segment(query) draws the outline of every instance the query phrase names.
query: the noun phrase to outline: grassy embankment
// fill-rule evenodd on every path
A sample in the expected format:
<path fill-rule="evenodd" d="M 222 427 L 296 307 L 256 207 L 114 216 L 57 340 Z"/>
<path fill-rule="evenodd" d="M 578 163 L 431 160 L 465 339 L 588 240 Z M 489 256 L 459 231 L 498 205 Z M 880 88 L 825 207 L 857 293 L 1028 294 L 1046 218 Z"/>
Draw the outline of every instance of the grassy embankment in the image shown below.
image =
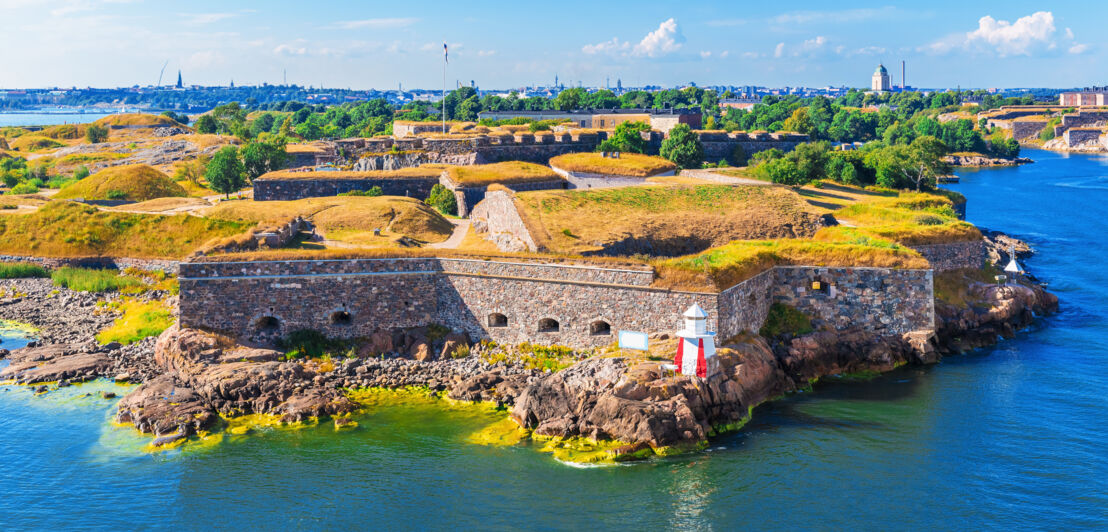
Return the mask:
<path fill-rule="evenodd" d="M 55 195 L 54 199 L 69 199 L 82 198 L 86 200 L 124 200 L 137 202 L 166 197 L 187 197 L 189 192 L 161 172 L 147 165 L 126 165 L 105 169 L 64 188 Z"/>
<path fill-rule="evenodd" d="M 648 177 L 676 170 L 676 165 L 667 160 L 660 157 L 631 153 L 622 153 L 619 158 L 605 157 L 598 153 L 572 153 L 551 158 L 548 164 L 566 171 L 616 176 Z"/>
<path fill-rule="evenodd" d="M 872 191 L 838 185 L 822 184 L 818 187 L 806 187 L 799 192 L 813 205 L 833 213 L 844 225 L 822 228 L 812 238 L 802 239 L 755 240 L 737 241 L 690 256 L 652 261 L 658 274 L 657 286 L 688 289 L 724 289 L 777 265 L 810 265 L 840 267 L 863 266 L 897 268 L 928 268 L 928 262 L 909 246 L 977 240 L 981 233 L 970 224 L 958 220 L 953 209 L 956 201 L 964 200 L 954 193 L 935 194 L 887 191 Z"/>
<path fill-rule="evenodd" d="M 516 161 L 508 161 L 494 164 L 463 166 L 456 166 L 447 168 L 447 177 L 453 182 L 464 187 L 483 187 L 494 183 L 511 184 L 550 181 L 565 181 L 562 177 L 546 166 L 531 163 Z"/>
<path fill-rule="evenodd" d="M 815 231 L 815 210 L 793 191 L 780 187 L 709 185 L 697 186 L 664 186 L 660 185 L 589 190 L 560 190 L 525 192 L 516 195 L 516 201 L 526 225 L 541 248 L 560 253 L 587 253 L 602 250 L 605 244 L 630 238 L 652 240 L 662 249 L 668 241 L 677 247 L 695 238 L 703 245 L 721 245 L 737 239 L 746 239 L 808 236 Z"/>
<path fill-rule="evenodd" d="M 254 224 L 278 222 L 299 216 L 310 220 L 328 239 L 366 247 L 393 247 L 401 236 L 424 242 L 440 242 L 448 238 L 453 230 L 453 225 L 430 207 L 415 199 L 383 196 L 379 197 L 343 197 L 313 198 L 291 201 L 269 201 L 265 202 L 243 201 L 223 202 L 205 211 L 203 215 L 212 219 Z M 373 229 L 381 229 L 381 237 L 374 236 Z"/>
<path fill-rule="evenodd" d="M 182 259 L 210 240 L 243 232 L 249 225 L 241 222 L 222 220 L 208 220 L 191 216 L 165 216 L 101 211 L 92 206 L 53 200 L 33 213 L 0 216 L 0 253 L 49 257 L 111 256 L 117 257 Z"/>

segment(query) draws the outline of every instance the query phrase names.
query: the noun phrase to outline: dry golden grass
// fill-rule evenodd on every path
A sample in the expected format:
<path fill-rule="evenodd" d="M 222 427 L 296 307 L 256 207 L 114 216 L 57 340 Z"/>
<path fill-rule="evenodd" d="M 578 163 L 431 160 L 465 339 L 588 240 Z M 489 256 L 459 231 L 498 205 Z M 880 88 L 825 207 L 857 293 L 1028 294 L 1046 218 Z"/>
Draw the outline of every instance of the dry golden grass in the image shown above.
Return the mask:
<path fill-rule="evenodd" d="M 65 144 L 54 139 L 48 137 L 37 135 L 25 135 L 12 140 L 10 143 L 11 149 L 23 152 L 32 152 L 44 150 L 48 150 L 63 147 Z"/>
<path fill-rule="evenodd" d="M 126 158 L 129 154 L 114 152 L 93 152 L 91 153 L 78 153 L 66 155 L 56 159 L 56 164 L 63 166 L 75 166 L 121 159 Z"/>
<path fill-rule="evenodd" d="M 274 201 L 258 202 L 242 200 L 222 202 L 202 212 L 204 216 L 214 219 L 256 224 L 278 222 L 299 216 L 310 220 L 331 239 L 354 243 L 376 242 L 380 238 L 366 239 L 376 229 L 382 229 L 384 236 L 405 236 L 424 242 L 439 242 L 449 237 L 453 230 L 453 225 L 430 207 L 415 199 L 383 196 L 379 197 L 345 197 L 313 198 L 291 201 Z"/>
<path fill-rule="evenodd" d="M 737 239 L 805 237 L 813 235 L 818 227 L 813 209 L 794 192 L 782 187 L 716 185 L 695 186 L 645 186 L 588 190 L 566 190 L 526 192 L 516 195 L 517 205 L 537 244 L 552 251 L 570 253 L 596 252 L 613 243 L 628 239 L 641 239 L 656 242 L 660 251 L 672 247 L 678 253 L 688 250 L 688 243 L 694 241 L 702 245 L 721 245 Z"/>
<path fill-rule="evenodd" d="M 447 177 L 455 183 L 465 187 L 474 187 L 487 186 L 494 183 L 508 184 L 544 181 L 565 181 L 562 177 L 546 166 L 518 161 L 508 161 L 499 163 L 480 165 L 449 167 L 447 171 Z"/>
<path fill-rule="evenodd" d="M 130 204 L 109 208 L 106 210 L 125 212 L 138 212 L 150 214 L 171 214 L 185 210 L 193 210 L 212 206 L 209 202 L 203 199 L 191 197 L 166 197 Z"/>
<path fill-rule="evenodd" d="M 27 207 L 38 207 L 47 203 L 50 199 L 44 195 L 36 194 L 30 194 L 26 195 L 0 195 L 0 207 L 6 206 Z M 0 210 L 0 213 L 4 213 L 4 210 Z"/>
<path fill-rule="evenodd" d="M 63 124 L 45 128 L 39 133 L 43 136 L 55 139 L 65 139 L 70 140 L 83 138 L 86 132 L 88 126 L 81 124 Z"/>
<path fill-rule="evenodd" d="M 125 165 L 105 169 L 62 189 L 54 197 L 58 199 L 115 200 L 142 201 L 164 197 L 186 197 L 188 192 L 163 173 L 147 165 Z"/>
<path fill-rule="evenodd" d="M 139 113 L 130 113 L 126 114 L 119 114 L 108 116 L 97 120 L 93 123 L 103 126 L 131 126 L 154 127 L 184 127 L 179 123 L 164 116 Z"/>
<path fill-rule="evenodd" d="M 286 152 L 290 154 L 298 154 L 305 153 L 316 154 L 325 153 L 328 151 L 326 147 L 320 144 L 288 144 L 286 147 Z"/>
<path fill-rule="evenodd" d="M 554 157 L 548 162 L 551 166 L 572 172 L 579 172 L 606 175 L 621 176 L 647 177 L 674 171 L 677 167 L 673 163 L 660 157 L 630 153 L 621 153 L 619 158 L 605 157 L 598 153 L 573 153 Z"/>
<path fill-rule="evenodd" d="M 846 243 L 780 239 L 757 241 L 738 241 L 697 254 L 673 259 L 660 259 L 653 262 L 657 275 L 654 286 L 671 289 L 694 290 L 724 290 L 777 265 L 794 265 L 840 267 L 873 267 L 915 269 L 929 269 L 929 263 L 914 250 L 890 245 L 878 246 Z"/>
<path fill-rule="evenodd" d="M 101 211 L 94 207 L 66 201 L 51 201 L 35 212 L 0 217 L 0 253 L 53 257 L 103 256 L 141 258 L 182 259 L 209 240 L 243 232 L 247 225 L 239 223 L 203 219 L 191 216 L 165 216 Z"/>
<path fill-rule="evenodd" d="M 442 165 L 431 164 L 418 167 L 404 168 L 396 170 L 356 171 L 303 171 L 281 170 L 267 173 L 261 176 L 256 180 L 286 180 L 309 179 L 394 179 L 417 178 L 438 178 L 449 165 Z"/>

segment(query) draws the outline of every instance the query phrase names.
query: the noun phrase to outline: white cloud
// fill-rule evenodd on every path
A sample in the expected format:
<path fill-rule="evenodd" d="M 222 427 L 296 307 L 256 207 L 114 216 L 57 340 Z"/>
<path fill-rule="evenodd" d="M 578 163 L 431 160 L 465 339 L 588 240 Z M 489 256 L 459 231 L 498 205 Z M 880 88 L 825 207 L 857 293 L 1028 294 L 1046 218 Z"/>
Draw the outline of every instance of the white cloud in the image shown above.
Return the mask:
<path fill-rule="evenodd" d="M 730 51 L 724 50 L 726 51 L 722 51 L 719 55 L 719 57 L 724 58 L 725 58 L 729 57 L 730 53 Z"/>
<path fill-rule="evenodd" d="M 1057 31 L 1052 12 L 1041 11 L 1022 17 L 1013 22 L 998 20 L 987 14 L 979 19 L 977 28 L 964 34 L 955 34 L 934 42 L 922 49 L 941 54 L 959 49 L 992 53 L 1002 57 L 1018 55 L 1028 56 L 1037 51 L 1056 49 L 1058 44 L 1055 38 Z M 1071 42 L 1074 38 L 1072 30 L 1066 28 L 1063 37 Z"/>
<path fill-rule="evenodd" d="M 201 14 L 182 14 L 181 16 L 185 19 L 186 23 L 196 25 L 204 25 L 213 23 L 227 19 L 237 15 L 233 13 L 203 13 Z"/>
<path fill-rule="evenodd" d="M 681 48 L 685 40 L 674 18 L 670 18 L 661 23 L 656 30 L 646 35 L 633 50 L 633 54 L 642 56 L 655 57 L 675 52 Z"/>
<path fill-rule="evenodd" d="M 476 53 L 478 57 L 488 57 L 496 55 L 496 50 L 480 50 Z"/>
<path fill-rule="evenodd" d="M 1089 44 L 1074 44 L 1067 50 L 1071 54 L 1081 54 L 1089 50 Z"/>
<path fill-rule="evenodd" d="M 742 58 L 747 59 L 756 59 L 762 56 L 761 55 L 761 54 L 754 52 L 744 52 L 741 56 Z"/>
<path fill-rule="evenodd" d="M 702 59 L 706 59 L 711 57 L 712 53 L 713 52 L 707 51 L 700 51 L 699 54 Z"/>
<path fill-rule="evenodd" d="M 337 22 L 335 26 L 342 29 L 362 29 L 366 28 L 381 29 L 406 27 L 418 22 L 418 18 L 375 18 L 362 20 L 344 21 Z"/>
<path fill-rule="evenodd" d="M 784 55 L 785 43 L 781 42 L 776 45 L 774 50 L 774 54 L 773 54 L 775 58 L 780 58 Z"/>
<path fill-rule="evenodd" d="M 625 42 L 621 42 L 618 38 L 614 37 L 610 40 L 595 44 L 586 45 L 582 47 L 582 52 L 589 55 L 594 55 L 602 53 L 613 53 L 621 51 L 625 51 L 630 48 L 630 44 Z"/>
<path fill-rule="evenodd" d="M 299 45 L 281 44 L 274 48 L 274 53 L 278 55 L 290 56 L 305 55 L 307 54 L 307 48 Z"/>

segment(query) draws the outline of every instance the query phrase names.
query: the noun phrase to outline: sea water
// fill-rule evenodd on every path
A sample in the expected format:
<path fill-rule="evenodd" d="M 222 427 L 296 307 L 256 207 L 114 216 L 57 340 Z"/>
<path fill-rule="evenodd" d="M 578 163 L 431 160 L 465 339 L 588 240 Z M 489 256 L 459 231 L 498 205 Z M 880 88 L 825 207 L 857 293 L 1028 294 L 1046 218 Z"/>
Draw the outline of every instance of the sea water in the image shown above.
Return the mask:
<path fill-rule="evenodd" d="M 467 436 L 490 422 L 490 416 L 417 405 L 382 408 L 360 419 L 358 429 L 337 434 L 329 424 L 298 431 L 272 430 L 228 439 L 215 446 L 149 454 L 134 430 L 109 424 L 115 403 L 97 395 L 108 388 L 126 394 L 127 388 L 101 382 L 36 396 L 24 387 L 0 386 L 0 524 L 5 529 L 244 529 L 248 528 L 357 529 L 876 529 L 1084 529 L 1108 527 L 1108 289 L 1108 247 L 1102 237 L 1108 225 L 1108 157 L 1027 151 L 1037 163 L 1020 167 L 959 172 L 963 181 L 950 187 L 968 196 L 968 221 L 1027 239 L 1039 253 L 1025 264 L 1061 297 L 1062 313 L 1040 321 L 1012 340 L 928 367 L 908 367 L 866 382 L 821 381 L 812 392 L 796 394 L 756 409 L 752 421 L 741 431 L 714 439 L 706 451 L 630 465 L 582 468 L 562 464 L 529 446 L 489 447 L 467 443 Z M 5 337 L 1 346 L 12 348 L 22 341 Z"/>

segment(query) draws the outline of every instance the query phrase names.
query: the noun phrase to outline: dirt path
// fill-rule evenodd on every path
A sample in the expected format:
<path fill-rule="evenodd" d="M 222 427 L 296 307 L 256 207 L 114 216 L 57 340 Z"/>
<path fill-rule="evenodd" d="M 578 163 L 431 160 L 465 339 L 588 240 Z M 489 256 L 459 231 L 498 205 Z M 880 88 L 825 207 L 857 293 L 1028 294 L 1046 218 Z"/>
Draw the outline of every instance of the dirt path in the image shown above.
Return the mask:
<path fill-rule="evenodd" d="M 457 249 L 461 244 L 469 230 L 472 222 L 468 219 L 452 219 L 450 220 L 454 225 L 454 229 L 450 237 L 443 242 L 430 244 L 426 246 L 427 248 L 440 249 Z"/>
<path fill-rule="evenodd" d="M 723 184 L 742 185 L 770 186 L 774 184 L 768 182 L 755 179 L 738 177 L 733 177 L 720 174 L 708 169 L 692 169 L 681 171 L 680 176 L 693 178 L 716 182 Z"/>

